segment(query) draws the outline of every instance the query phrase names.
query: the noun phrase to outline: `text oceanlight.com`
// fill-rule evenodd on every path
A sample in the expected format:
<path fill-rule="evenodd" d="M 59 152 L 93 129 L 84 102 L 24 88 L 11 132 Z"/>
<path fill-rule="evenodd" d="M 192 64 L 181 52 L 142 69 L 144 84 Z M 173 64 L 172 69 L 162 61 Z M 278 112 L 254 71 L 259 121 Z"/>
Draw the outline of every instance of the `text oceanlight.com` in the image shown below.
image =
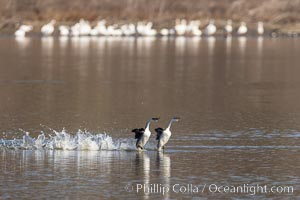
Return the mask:
<path fill-rule="evenodd" d="M 135 183 L 137 184 L 129 184 L 125 186 L 125 190 L 128 192 L 142 193 L 147 194 L 159 194 L 164 195 L 168 193 L 194 194 L 201 193 L 208 193 L 231 194 L 244 194 L 248 195 L 265 194 L 271 193 L 276 194 L 293 194 L 294 190 L 294 186 L 287 186 L 275 185 L 277 186 L 263 185 L 256 184 L 254 185 L 249 184 L 235 185 L 230 185 L 208 184 L 197 185 L 195 184 L 175 184 L 171 185 L 161 184 L 141 184 Z"/>

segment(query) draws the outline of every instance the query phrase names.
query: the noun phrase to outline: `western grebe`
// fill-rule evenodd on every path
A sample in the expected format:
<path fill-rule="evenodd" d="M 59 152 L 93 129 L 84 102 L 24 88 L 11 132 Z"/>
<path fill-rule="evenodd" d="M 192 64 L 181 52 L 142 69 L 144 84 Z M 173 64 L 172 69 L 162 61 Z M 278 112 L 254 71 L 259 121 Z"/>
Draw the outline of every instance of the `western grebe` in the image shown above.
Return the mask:
<path fill-rule="evenodd" d="M 174 28 L 176 32 L 176 33 L 178 36 L 182 36 L 186 34 L 187 26 L 187 21 L 185 19 L 181 19 L 180 21 L 180 19 L 176 19 L 176 20 L 175 24 L 176 23 Z"/>
<path fill-rule="evenodd" d="M 264 33 L 264 27 L 263 22 L 258 22 L 257 29 L 258 36 L 259 35 L 263 35 Z"/>
<path fill-rule="evenodd" d="M 169 123 L 168 127 L 165 130 L 161 128 L 157 128 L 154 130 L 158 133 L 157 134 L 156 140 L 158 140 L 158 144 L 157 147 L 158 151 L 161 151 L 159 150 L 164 149 L 166 144 L 169 140 L 171 136 L 171 132 L 170 129 L 173 122 L 175 122 L 179 121 L 180 118 L 176 117 L 173 117 Z"/>
<path fill-rule="evenodd" d="M 225 27 L 225 31 L 227 35 L 231 35 L 233 30 L 232 24 L 232 20 L 227 20 L 227 23 Z"/>
<path fill-rule="evenodd" d="M 145 129 L 143 128 L 137 128 L 132 130 L 135 134 L 135 139 L 137 139 L 136 146 L 138 150 L 143 150 L 151 135 L 150 128 L 150 123 L 152 122 L 156 122 L 160 119 L 158 118 L 151 118 L 146 124 Z"/>
<path fill-rule="evenodd" d="M 217 29 L 214 23 L 214 20 L 210 20 L 208 25 L 207 25 L 205 29 L 205 33 L 207 36 L 211 36 L 215 34 Z"/>
<path fill-rule="evenodd" d="M 55 31 L 54 26 L 56 22 L 55 20 L 51 20 L 48 24 L 43 25 L 41 29 L 41 33 L 46 36 L 50 36 L 54 31 L 54 29 Z"/>
<path fill-rule="evenodd" d="M 31 25 L 21 25 L 17 31 L 14 32 L 16 33 L 14 33 L 16 37 L 23 37 L 25 36 L 27 32 L 31 31 L 33 28 Z"/>
<path fill-rule="evenodd" d="M 60 26 L 59 27 L 59 32 L 61 36 L 68 36 L 70 33 L 70 28 L 68 26 L 62 25 Z"/>
<path fill-rule="evenodd" d="M 241 24 L 237 31 L 237 34 L 240 35 L 246 35 L 248 30 L 248 29 L 245 22 L 241 22 Z"/>

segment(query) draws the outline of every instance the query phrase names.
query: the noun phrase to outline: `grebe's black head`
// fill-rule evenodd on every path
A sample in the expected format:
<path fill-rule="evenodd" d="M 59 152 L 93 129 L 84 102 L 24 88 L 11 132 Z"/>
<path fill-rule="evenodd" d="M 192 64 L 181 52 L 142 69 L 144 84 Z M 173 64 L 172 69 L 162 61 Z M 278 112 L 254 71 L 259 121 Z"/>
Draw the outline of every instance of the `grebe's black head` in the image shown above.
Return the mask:
<path fill-rule="evenodd" d="M 151 121 L 156 122 L 160 119 L 159 117 L 157 118 L 152 118 Z"/>
<path fill-rule="evenodd" d="M 181 119 L 178 117 L 173 117 L 172 120 L 176 122 L 177 122 Z"/>

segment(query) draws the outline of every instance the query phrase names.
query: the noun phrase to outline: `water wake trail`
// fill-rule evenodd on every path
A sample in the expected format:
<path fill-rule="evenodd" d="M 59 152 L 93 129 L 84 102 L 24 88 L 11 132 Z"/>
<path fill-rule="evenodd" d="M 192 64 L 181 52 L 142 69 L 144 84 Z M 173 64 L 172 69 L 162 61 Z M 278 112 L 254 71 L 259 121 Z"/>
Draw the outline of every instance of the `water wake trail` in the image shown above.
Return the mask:
<path fill-rule="evenodd" d="M 22 139 L 14 139 L 10 140 L 4 139 L 0 139 L 0 150 L 5 148 L 10 149 L 24 149 L 29 150 L 48 149 L 53 150 L 57 149 L 66 150 L 92 150 L 96 151 L 101 150 L 136 150 L 135 143 L 136 141 L 133 139 L 114 139 L 106 133 L 93 134 L 87 131 L 78 130 L 76 134 L 74 135 L 67 133 L 67 131 L 63 129 L 62 131 L 58 131 L 52 130 L 54 134 L 46 136 L 45 133 L 41 133 L 35 138 L 30 136 L 29 132 L 25 132 Z M 151 150 L 156 148 L 154 144 L 147 144 L 147 149 Z"/>

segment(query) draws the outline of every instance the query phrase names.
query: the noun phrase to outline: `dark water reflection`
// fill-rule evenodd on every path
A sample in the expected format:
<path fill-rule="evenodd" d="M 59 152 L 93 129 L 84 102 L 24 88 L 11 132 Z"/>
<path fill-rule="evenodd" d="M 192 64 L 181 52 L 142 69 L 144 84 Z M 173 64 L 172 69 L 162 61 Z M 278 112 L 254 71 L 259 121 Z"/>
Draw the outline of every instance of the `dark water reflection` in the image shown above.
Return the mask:
<path fill-rule="evenodd" d="M 275 184 L 299 185 L 300 98 L 299 63 L 300 39 L 238 38 L 129 38 L 50 38 L 0 38 L 0 130 L 7 138 L 22 137 L 19 128 L 32 132 L 35 137 L 43 128 L 40 124 L 59 130 L 64 127 L 71 132 L 83 127 L 95 133 L 106 131 L 114 138 L 127 138 L 132 136 L 129 130 L 134 127 L 143 125 L 149 117 L 159 116 L 163 119 L 156 126 L 165 126 L 170 117 L 179 116 L 183 119 L 174 126 L 174 133 L 165 154 L 109 151 L 100 152 L 84 151 L 22 151 L 0 150 L 0 185 L 0 198 L 17 198 L 21 195 L 25 198 L 62 198 L 66 196 L 70 198 L 134 198 L 138 196 L 146 199 L 163 198 L 157 194 L 137 194 L 123 191 L 127 183 L 162 183 L 166 185 L 183 184 L 243 184 Z M 252 196 L 227 195 L 223 196 L 206 193 L 193 196 L 217 199 L 246 197 L 251 198 Z M 168 193 L 165 198 L 190 199 L 192 195 Z M 281 196 L 260 194 L 255 197 L 272 197 L 282 199 L 291 197 L 286 195 Z M 296 191 L 293 197 L 300 194 Z"/>
<path fill-rule="evenodd" d="M 188 152 L 166 153 L 142 152 L 100 151 L 2 151 L 0 155 L 0 166 L 1 172 L 0 181 L 2 198 L 10 198 L 14 199 L 19 197 L 26 198 L 80 198 L 88 199 L 111 198 L 134 198 L 138 197 L 144 199 L 162 198 L 166 199 L 171 198 L 180 199 L 184 198 L 199 197 L 219 199 L 241 197 L 272 198 L 289 199 L 298 195 L 299 175 L 299 151 L 266 149 L 248 149 L 244 150 L 234 149 L 204 149 L 196 153 Z M 176 184 L 185 185 L 189 184 L 200 185 L 208 184 L 229 185 L 240 185 L 245 183 L 251 185 L 261 184 L 278 185 L 294 185 L 294 194 L 258 194 L 254 196 L 243 194 L 212 194 L 207 189 L 202 193 L 181 193 L 169 192 L 164 195 L 156 193 L 129 192 L 125 190 L 127 184 L 160 184 L 171 188 Z"/>

